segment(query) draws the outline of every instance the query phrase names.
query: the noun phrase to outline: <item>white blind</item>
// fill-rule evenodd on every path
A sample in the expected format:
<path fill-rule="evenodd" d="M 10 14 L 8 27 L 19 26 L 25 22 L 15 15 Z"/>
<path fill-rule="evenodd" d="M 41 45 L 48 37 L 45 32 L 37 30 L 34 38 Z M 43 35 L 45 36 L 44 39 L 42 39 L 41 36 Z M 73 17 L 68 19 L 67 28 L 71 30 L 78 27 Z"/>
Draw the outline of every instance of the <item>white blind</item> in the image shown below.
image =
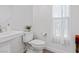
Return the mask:
<path fill-rule="evenodd" d="M 59 38 L 60 41 L 66 39 L 68 39 L 68 35 L 69 37 L 68 32 L 68 26 L 69 22 L 68 24 L 69 18 L 69 6 L 67 5 L 57 5 L 53 6 L 53 12 L 52 13 L 53 21 L 52 26 L 53 24 L 53 38 L 58 40 Z"/>
<path fill-rule="evenodd" d="M 58 17 L 56 18 L 61 17 L 69 17 L 69 6 L 67 5 L 54 5 L 53 8 L 53 13 L 52 13 L 54 18 L 55 18 Z"/>

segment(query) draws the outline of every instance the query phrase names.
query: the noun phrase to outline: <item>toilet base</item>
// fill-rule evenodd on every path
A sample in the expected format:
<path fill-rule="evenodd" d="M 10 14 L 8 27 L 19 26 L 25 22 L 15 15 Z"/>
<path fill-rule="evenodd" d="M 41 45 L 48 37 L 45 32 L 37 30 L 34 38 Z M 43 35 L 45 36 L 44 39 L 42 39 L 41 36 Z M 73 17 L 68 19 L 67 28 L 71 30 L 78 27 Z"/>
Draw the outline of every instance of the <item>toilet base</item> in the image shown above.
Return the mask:
<path fill-rule="evenodd" d="M 41 50 L 37 50 L 39 49 L 32 48 L 31 50 L 27 50 L 26 53 L 43 53 L 43 49 Z"/>
<path fill-rule="evenodd" d="M 43 53 L 43 51 L 39 51 L 29 50 L 25 53 Z"/>

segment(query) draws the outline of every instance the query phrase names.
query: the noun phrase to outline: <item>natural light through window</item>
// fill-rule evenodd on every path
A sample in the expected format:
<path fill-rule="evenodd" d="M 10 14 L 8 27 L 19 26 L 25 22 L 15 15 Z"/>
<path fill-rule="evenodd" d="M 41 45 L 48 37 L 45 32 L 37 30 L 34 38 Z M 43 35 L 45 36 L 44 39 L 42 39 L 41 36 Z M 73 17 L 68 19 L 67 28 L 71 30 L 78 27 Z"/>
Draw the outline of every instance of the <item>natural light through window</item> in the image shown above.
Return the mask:
<path fill-rule="evenodd" d="M 52 22 L 53 28 L 53 35 L 55 39 L 67 39 L 68 37 L 68 28 L 69 14 L 69 6 L 67 5 L 54 5 L 52 9 L 54 11 L 52 12 L 53 18 L 53 24 Z"/>

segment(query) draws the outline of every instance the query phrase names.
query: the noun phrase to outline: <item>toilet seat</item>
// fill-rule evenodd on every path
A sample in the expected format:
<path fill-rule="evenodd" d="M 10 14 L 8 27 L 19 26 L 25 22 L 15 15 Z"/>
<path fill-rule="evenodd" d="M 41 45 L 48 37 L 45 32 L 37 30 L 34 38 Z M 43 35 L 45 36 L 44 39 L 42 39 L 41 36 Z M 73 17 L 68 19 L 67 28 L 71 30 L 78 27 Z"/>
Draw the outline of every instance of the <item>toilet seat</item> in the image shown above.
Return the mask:
<path fill-rule="evenodd" d="M 32 41 L 28 43 L 31 44 L 33 48 L 37 50 L 42 51 L 43 48 L 44 50 L 45 46 L 45 41 L 37 39 L 34 40 L 32 40 Z"/>
<path fill-rule="evenodd" d="M 37 45 L 44 45 L 46 43 L 42 40 L 36 39 L 30 42 L 29 43 Z"/>

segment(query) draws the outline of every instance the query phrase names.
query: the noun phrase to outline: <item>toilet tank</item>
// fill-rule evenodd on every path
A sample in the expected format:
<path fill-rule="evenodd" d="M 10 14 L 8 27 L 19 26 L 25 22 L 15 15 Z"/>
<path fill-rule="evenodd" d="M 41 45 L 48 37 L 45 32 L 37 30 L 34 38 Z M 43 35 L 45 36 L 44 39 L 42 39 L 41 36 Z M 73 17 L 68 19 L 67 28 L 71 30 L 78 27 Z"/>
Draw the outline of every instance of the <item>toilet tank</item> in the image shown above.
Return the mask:
<path fill-rule="evenodd" d="M 33 39 L 33 32 L 25 32 L 24 35 L 23 42 L 28 42 Z"/>

